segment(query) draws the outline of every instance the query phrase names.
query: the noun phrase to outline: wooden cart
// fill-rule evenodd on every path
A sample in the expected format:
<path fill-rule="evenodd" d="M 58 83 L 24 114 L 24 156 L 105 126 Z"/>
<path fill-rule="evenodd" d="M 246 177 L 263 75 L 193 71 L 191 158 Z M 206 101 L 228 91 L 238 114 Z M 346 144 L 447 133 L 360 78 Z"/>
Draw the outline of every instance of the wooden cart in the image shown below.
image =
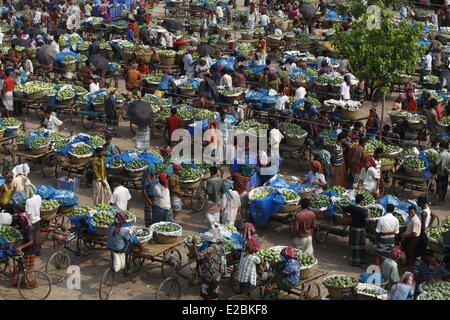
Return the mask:
<path fill-rule="evenodd" d="M 71 163 L 67 165 L 62 165 L 57 162 L 55 157 L 55 163 L 53 168 L 55 177 L 58 178 L 65 176 L 70 179 L 71 174 L 81 175 L 82 179 L 81 183 L 88 187 L 89 187 L 92 182 L 93 174 L 91 163 L 92 163 L 92 158 L 81 164 L 73 164 Z"/>
<path fill-rule="evenodd" d="M 18 151 L 17 156 L 19 160 L 19 163 L 23 163 L 25 161 L 30 165 L 30 171 L 34 169 L 36 165 L 40 165 L 41 172 L 43 177 L 50 178 L 55 176 L 56 155 L 53 149 L 46 152 L 47 153 L 37 155 L 32 153 L 28 151 Z"/>
<path fill-rule="evenodd" d="M 420 177 L 416 177 L 408 176 L 402 167 L 392 174 L 392 193 L 398 197 L 400 197 L 406 189 L 409 189 L 424 192 L 427 199 L 431 201 L 435 198 L 437 189 L 436 179 L 434 174 L 429 174 L 428 178 Z"/>

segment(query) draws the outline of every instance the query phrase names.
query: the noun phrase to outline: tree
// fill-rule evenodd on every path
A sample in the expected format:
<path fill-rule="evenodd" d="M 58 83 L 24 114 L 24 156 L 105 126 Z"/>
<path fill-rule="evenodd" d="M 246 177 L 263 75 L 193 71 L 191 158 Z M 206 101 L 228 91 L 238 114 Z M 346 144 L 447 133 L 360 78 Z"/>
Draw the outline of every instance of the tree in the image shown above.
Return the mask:
<path fill-rule="evenodd" d="M 361 0 L 353 0 L 342 3 L 336 3 L 336 12 L 340 15 L 346 17 L 346 16 L 351 17 L 355 19 L 359 19 L 363 14 L 367 12 L 367 8 L 372 5 L 376 5 L 382 8 L 391 8 L 394 10 L 399 10 L 401 6 L 405 3 L 405 0 L 366 0 L 364 4 Z"/>
<path fill-rule="evenodd" d="M 381 13 L 380 25 L 380 29 L 374 29 L 368 26 L 368 21 L 374 18 L 365 13 L 360 20 L 353 22 L 352 32 L 336 32 L 333 40 L 335 48 L 341 56 L 347 56 L 357 78 L 365 81 L 369 87 L 379 87 L 383 95 L 382 113 L 384 113 L 384 107 L 385 93 L 394 83 L 398 83 L 398 75 L 410 74 L 414 72 L 416 63 L 420 60 L 426 50 L 420 47 L 419 42 L 419 35 L 423 29 L 423 25 L 419 23 L 409 25 L 406 21 L 394 22 L 391 14 L 383 10 Z M 381 120 L 383 122 L 383 114 Z"/>

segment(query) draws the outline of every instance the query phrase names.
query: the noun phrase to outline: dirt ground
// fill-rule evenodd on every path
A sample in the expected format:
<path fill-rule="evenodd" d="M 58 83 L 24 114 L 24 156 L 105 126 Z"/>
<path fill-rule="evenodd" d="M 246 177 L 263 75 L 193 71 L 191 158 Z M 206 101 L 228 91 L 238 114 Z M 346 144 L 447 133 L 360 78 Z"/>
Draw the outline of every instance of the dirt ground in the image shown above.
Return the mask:
<path fill-rule="evenodd" d="M 110 264 L 110 253 L 106 251 L 95 251 L 86 257 L 80 258 L 75 262 L 81 269 L 81 290 L 68 290 L 65 282 L 53 286 L 49 299 L 56 300 L 89 300 L 98 299 L 98 292 L 99 284 L 102 274 Z M 160 270 L 160 263 L 154 263 L 144 267 L 144 271 L 126 280 L 120 275 L 111 297 L 119 300 L 154 299 L 157 288 L 163 279 Z M 319 268 L 330 273 L 346 274 L 355 277 L 363 271 L 359 268 L 350 266 L 347 257 L 349 253 L 347 238 L 330 235 L 327 241 L 322 244 L 314 243 L 314 250 L 319 263 Z M 287 226 L 277 222 L 272 222 L 266 230 L 259 232 L 264 248 L 279 245 L 293 245 Z M 184 210 L 177 220 L 183 227 L 183 236 L 207 229 L 207 222 L 202 214 Z M 112 141 L 123 150 L 134 148 L 134 139 L 129 128 L 129 122 L 121 121 L 120 126 L 120 138 L 116 138 Z M 137 225 L 143 225 L 143 198 L 139 191 L 132 190 L 132 211 L 138 218 Z M 17 290 L 4 280 L 0 280 L 0 299 L 12 300 L 20 298 Z M 46 262 L 55 251 L 51 240 L 45 242 L 41 256 L 37 258 L 36 267 L 40 269 L 44 268 Z M 306 173 L 299 171 L 296 163 L 286 158 L 281 169 L 281 174 L 301 176 Z M 199 299 L 199 287 L 188 287 L 186 281 L 182 281 L 182 299 Z M 31 181 L 36 185 L 47 184 L 56 185 L 56 178 L 50 179 L 42 178 L 40 171 L 35 169 L 30 175 Z M 92 189 L 79 188 L 78 193 L 81 205 L 92 205 Z M 447 202 L 444 206 L 432 205 L 433 212 L 442 218 L 448 215 L 450 206 Z M 227 299 L 234 295 L 226 281 L 220 288 L 220 299 Z M 73 129 L 77 132 L 83 132 L 79 118 L 76 126 L 71 125 L 67 118 L 63 118 L 66 133 Z M 39 118 L 38 114 L 29 114 L 27 120 L 32 128 L 38 126 Z M 375 247 L 367 241 L 367 248 L 373 260 Z M 415 198 L 420 194 L 414 193 L 405 193 L 403 200 Z M 102 134 L 101 126 L 97 125 L 89 134 Z M 163 13 L 161 3 L 156 10 L 156 16 L 162 17 Z M 183 258 L 186 258 L 186 249 L 182 246 L 177 247 L 183 254 Z M 388 100 L 385 115 L 392 105 L 392 100 Z M 164 143 L 153 139 L 151 144 L 155 146 Z M 322 285 L 322 297 L 327 294 L 326 290 Z M 119 90 L 123 89 L 124 85 L 121 81 Z M 366 104 L 367 112 L 370 105 Z M 254 297 L 259 298 L 255 293 Z M 243 1 L 239 1 L 241 6 Z"/>

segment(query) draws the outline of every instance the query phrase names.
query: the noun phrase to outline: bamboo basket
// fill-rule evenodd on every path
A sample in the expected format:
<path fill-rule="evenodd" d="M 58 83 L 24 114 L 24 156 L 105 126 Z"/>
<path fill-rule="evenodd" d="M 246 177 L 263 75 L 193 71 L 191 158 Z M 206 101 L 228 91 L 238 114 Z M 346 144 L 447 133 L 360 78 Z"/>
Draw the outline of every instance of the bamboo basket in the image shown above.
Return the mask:
<path fill-rule="evenodd" d="M 252 32 L 248 33 L 241 33 L 241 36 L 242 40 L 252 40 L 254 37 L 254 33 Z"/>
<path fill-rule="evenodd" d="M 245 94 L 243 91 L 241 94 L 234 96 L 229 96 L 221 94 L 222 99 L 226 102 L 232 104 L 236 101 L 240 101 L 244 99 L 245 95 Z"/>
<path fill-rule="evenodd" d="M 281 31 L 282 30 L 284 32 L 286 32 L 288 28 L 288 24 L 289 25 L 287 21 L 284 21 L 278 24 L 278 25 Z"/>
<path fill-rule="evenodd" d="M 423 171 L 425 168 L 418 170 L 414 170 L 404 167 L 405 172 L 408 176 L 415 177 L 419 177 L 421 176 Z"/>
<path fill-rule="evenodd" d="M 196 89 L 192 88 L 186 89 L 182 88 L 178 88 L 180 89 L 180 93 L 183 95 L 188 96 L 196 96 Z"/>
<path fill-rule="evenodd" d="M 63 69 L 68 72 L 71 71 L 72 71 L 76 70 L 77 64 L 76 62 L 74 62 L 67 64 L 63 63 L 61 64 L 62 68 Z"/>
<path fill-rule="evenodd" d="M 392 171 L 395 165 L 395 162 L 391 162 L 393 163 L 381 165 L 381 171 L 383 172 L 388 171 Z"/>
<path fill-rule="evenodd" d="M 50 149 L 50 148 L 47 144 L 47 146 L 40 148 L 31 148 L 30 151 L 32 154 L 39 155 L 47 153 Z"/>
<path fill-rule="evenodd" d="M 136 55 L 136 58 L 141 61 L 145 64 L 147 64 L 151 63 L 151 61 L 152 55 L 150 54 L 145 54 L 141 55 Z"/>
<path fill-rule="evenodd" d="M 312 265 L 304 267 L 300 267 L 300 280 L 306 280 L 312 277 L 317 267 L 318 262 L 316 257 L 316 262 Z"/>
<path fill-rule="evenodd" d="M 406 119 L 406 115 L 398 115 L 390 114 L 389 112 L 389 116 L 390 118 L 392 123 L 396 123 L 402 121 Z"/>
<path fill-rule="evenodd" d="M 103 103 L 97 104 L 93 104 L 93 110 L 97 112 L 104 112 L 104 101 Z"/>
<path fill-rule="evenodd" d="M 26 97 L 26 93 L 24 92 L 18 91 L 14 91 L 13 93 L 13 97 L 15 98 L 22 99 Z"/>
<path fill-rule="evenodd" d="M 345 120 L 355 120 L 361 117 L 361 108 L 360 110 L 354 111 L 343 110 L 341 111 L 342 119 Z"/>
<path fill-rule="evenodd" d="M 72 212 L 74 210 L 75 206 L 63 207 L 60 206 L 57 211 L 57 214 L 60 215 L 68 214 Z"/>
<path fill-rule="evenodd" d="M 167 244 L 176 242 L 179 237 L 177 236 L 169 236 L 162 234 L 158 232 L 154 232 L 153 235 L 154 240 L 158 243 L 163 244 Z"/>
<path fill-rule="evenodd" d="M 299 209 L 300 209 L 300 205 L 296 204 L 298 205 L 290 204 L 292 205 L 285 205 L 281 206 L 280 211 L 280 213 L 290 213 L 295 211 Z"/>
<path fill-rule="evenodd" d="M 146 169 L 146 167 L 139 169 L 135 169 L 137 170 L 130 169 L 125 167 L 125 170 L 128 176 L 132 178 L 135 178 L 142 177 L 143 174 Z"/>
<path fill-rule="evenodd" d="M 180 181 L 180 188 L 183 189 L 193 189 L 197 188 L 200 184 L 202 180 L 200 177 L 197 181 L 191 182 Z"/>
<path fill-rule="evenodd" d="M 92 156 L 83 158 L 77 157 L 75 157 L 71 155 L 69 159 L 70 159 L 70 163 L 74 165 L 81 165 L 86 163 L 90 161 Z"/>
<path fill-rule="evenodd" d="M 357 285 L 358 284 L 351 285 L 347 287 L 341 287 L 328 285 L 323 282 L 322 282 L 327 289 L 329 293 L 330 298 L 336 300 L 340 300 L 344 299 L 344 297 L 343 293 L 347 293 L 352 291 Z M 326 277 L 325 280 L 327 279 Z"/>
<path fill-rule="evenodd" d="M 171 66 L 175 65 L 176 57 L 176 55 L 170 56 L 164 56 L 160 55 L 160 61 L 161 65 L 167 66 Z"/>
<path fill-rule="evenodd" d="M 94 233 L 95 235 L 100 236 L 106 236 L 108 234 L 109 228 L 109 227 L 98 226 L 94 226 L 94 227 L 96 230 Z"/>
<path fill-rule="evenodd" d="M 200 25 L 192 24 L 191 23 L 190 27 L 193 33 L 194 32 L 200 32 L 201 28 L 201 27 Z"/>
<path fill-rule="evenodd" d="M 415 130 L 422 130 L 424 128 L 424 124 L 423 121 L 419 122 L 413 122 L 407 121 L 407 125 L 410 129 Z"/>
<path fill-rule="evenodd" d="M 40 214 L 41 219 L 45 221 L 50 221 L 56 218 L 58 209 L 58 207 L 55 208 L 47 211 L 41 211 Z"/>
<path fill-rule="evenodd" d="M 286 144 L 288 144 L 289 146 L 300 147 L 298 146 L 303 146 L 307 137 L 307 134 L 306 134 L 301 137 L 294 137 L 287 135 L 285 137 Z"/>
<path fill-rule="evenodd" d="M 112 173 L 117 175 L 121 175 L 125 173 L 125 167 L 123 166 L 119 167 L 110 167 Z"/>
<path fill-rule="evenodd" d="M 74 97 L 68 99 L 62 100 L 58 100 L 57 98 L 58 105 L 68 105 L 73 104 L 75 100 L 75 95 Z"/>

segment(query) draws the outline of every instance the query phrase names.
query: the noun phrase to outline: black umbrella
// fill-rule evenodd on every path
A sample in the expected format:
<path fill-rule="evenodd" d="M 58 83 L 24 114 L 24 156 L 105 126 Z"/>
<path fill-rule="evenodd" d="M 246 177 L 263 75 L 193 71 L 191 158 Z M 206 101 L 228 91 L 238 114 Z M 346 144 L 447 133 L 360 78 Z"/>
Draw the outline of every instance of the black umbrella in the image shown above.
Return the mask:
<path fill-rule="evenodd" d="M 95 69 L 97 70 L 101 70 L 105 72 L 107 71 L 109 67 L 109 63 L 107 59 L 103 56 L 99 54 L 97 54 L 90 57 L 89 58 L 89 62 L 94 65 Z"/>
<path fill-rule="evenodd" d="M 26 29 L 25 28 L 24 33 L 28 34 L 31 38 L 34 38 L 36 35 L 41 34 L 41 30 L 39 28 L 33 27 L 31 27 Z"/>
<path fill-rule="evenodd" d="M 63 29 L 59 28 L 55 28 L 57 29 L 53 30 L 52 35 L 58 37 L 63 34 L 68 33 Z"/>
<path fill-rule="evenodd" d="M 173 30 L 175 31 L 179 30 L 183 30 L 184 28 L 183 24 L 177 21 L 173 20 L 164 20 L 163 25 L 163 27 L 169 30 Z"/>
<path fill-rule="evenodd" d="M 40 64 L 47 65 L 51 64 L 55 59 L 57 54 L 56 50 L 51 46 L 49 45 L 44 45 L 36 50 L 36 58 Z"/>
<path fill-rule="evenodd" d="M 111 48 L 114 53 L 114 58 L 115 58 L 119 61 L 124 60 L 124 55 L 122 50 L 117 43 L 111 42 L 113 43 L 110 43 Z"/>
<path fill-rule="evenodd" d="M 98 54 L 99 54 L 100 50 L 99 44 L 95 42 L 94 42 L 90 44 L 88 50 L 88 56 L 92 56 Z"/>
<path fill-rule="evenodd" d="M 19 46 L 27 48 L 31 48 L 31 39 L 24 39 L 16 38 L 12 40 L 11 43 L 15 45 L 15 46 Z"/>
<path fill-rule="evenodd" d="M 299 11 L 304 19 L 307 20 L 313 19 L 316 15 L 316 8 L 313 6 L 309 4 L 304 4 L 299 7 Z"/>
<path fill-rule="evenodd" d="M 153 113 L 149 103 L 143 100 L 136 100 L 129 103 L 128 108 L 128 115 L 131 123 L 135 124 L 142 128 L 148 126 L 152 123 Z"/>
<path fill-rule="evenodd" d="M 204 56 L 213 55 L 216 51 L 216 50 L 213 46 L 203 43 L 205 44 L 202 44 L 197 47 L 197 51 L 200 56 Z"/>

